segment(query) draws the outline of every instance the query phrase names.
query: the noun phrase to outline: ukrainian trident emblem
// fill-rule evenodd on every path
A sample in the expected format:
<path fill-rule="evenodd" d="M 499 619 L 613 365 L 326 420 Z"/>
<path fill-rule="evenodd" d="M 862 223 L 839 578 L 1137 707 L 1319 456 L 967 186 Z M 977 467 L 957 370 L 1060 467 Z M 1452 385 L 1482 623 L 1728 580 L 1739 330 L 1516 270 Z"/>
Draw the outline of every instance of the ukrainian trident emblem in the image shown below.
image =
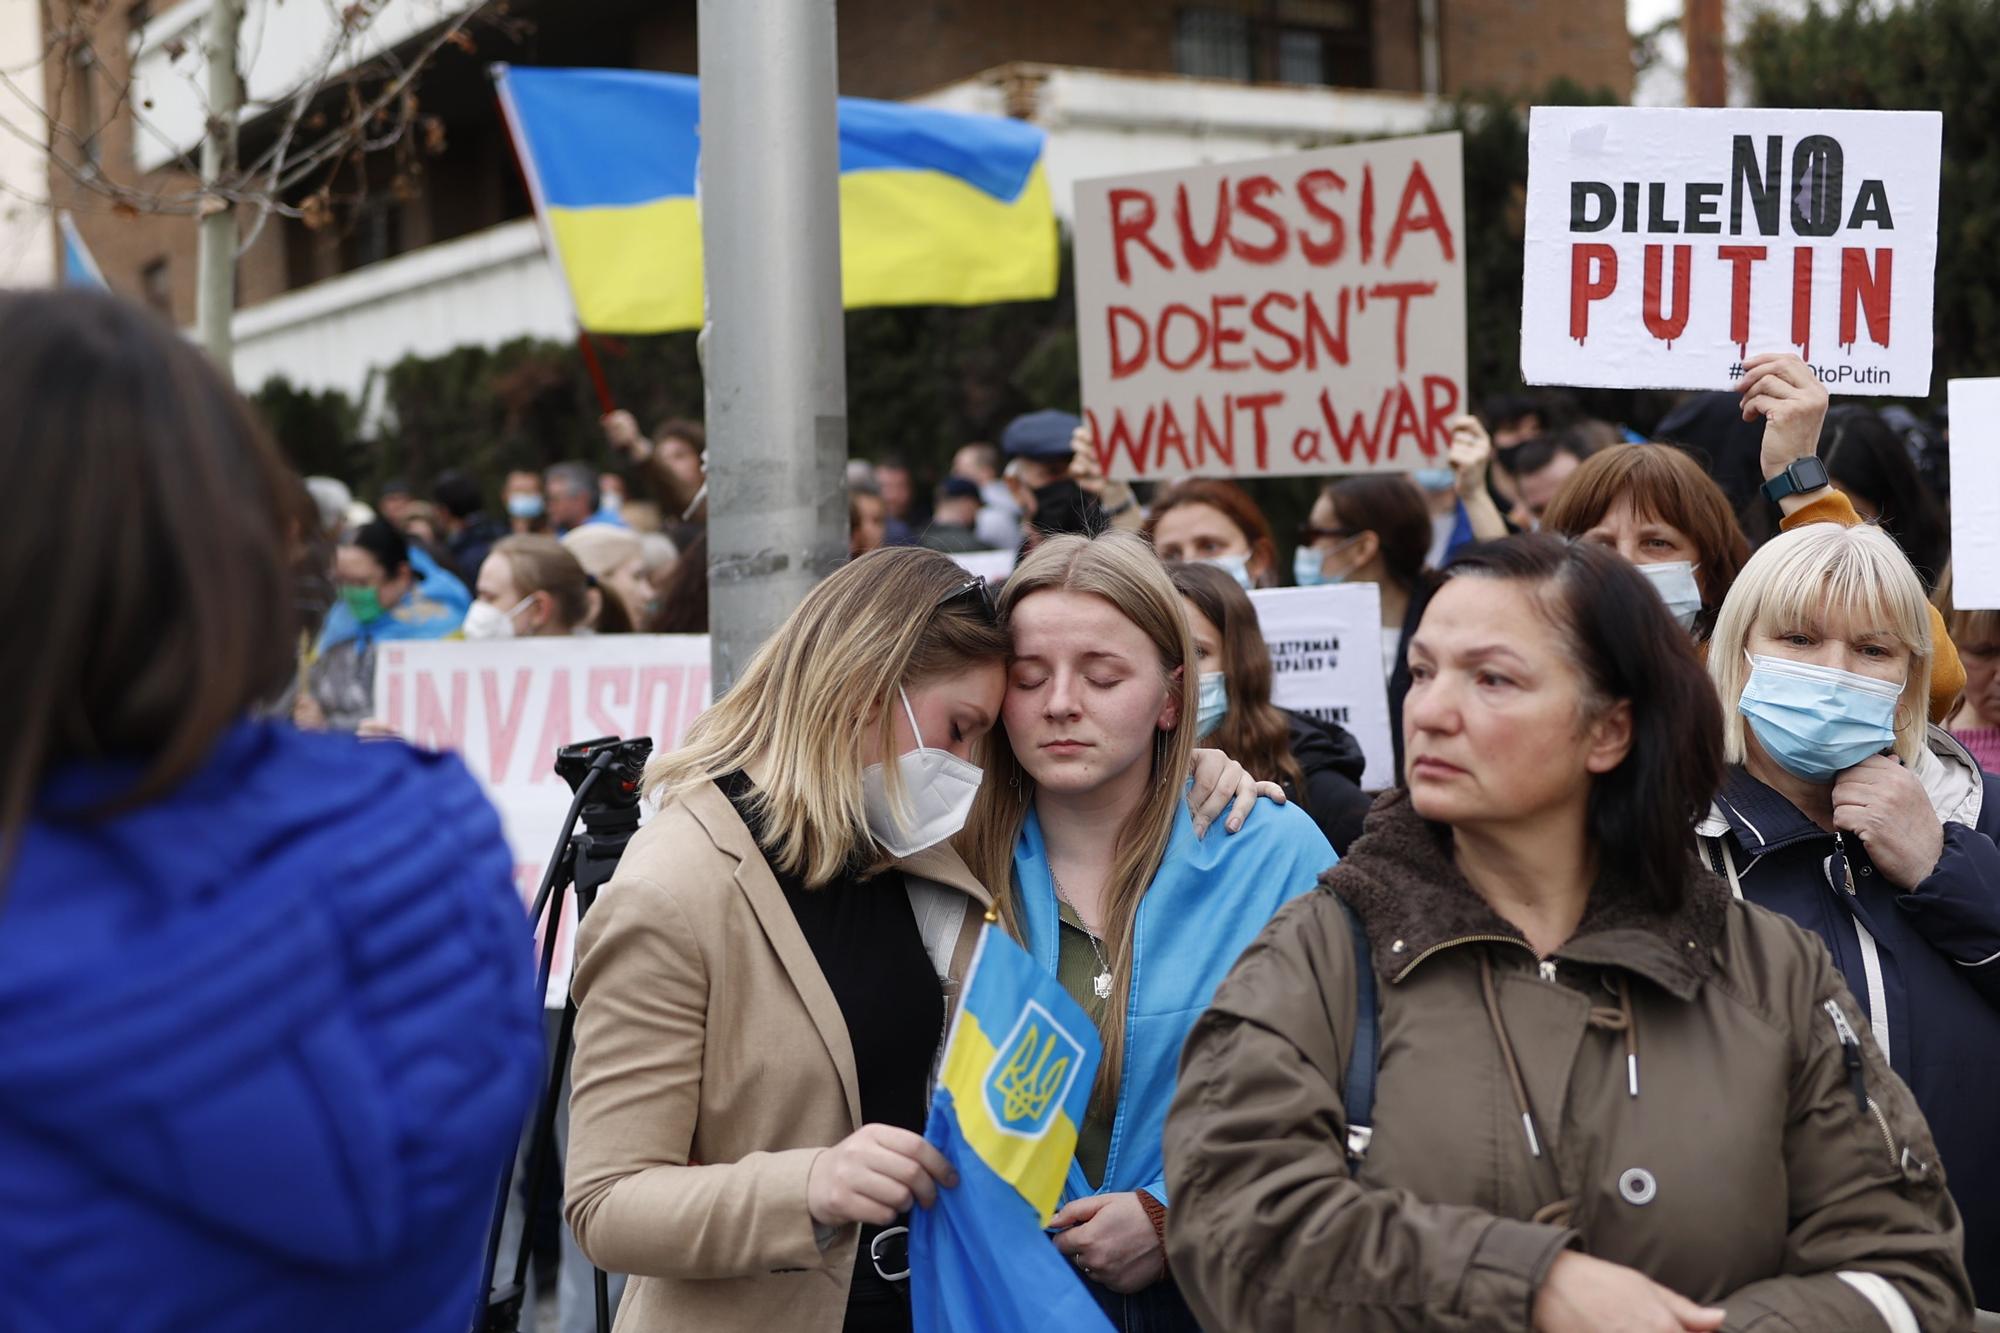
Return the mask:
<path fill-rule="evenodd" d="M 1084 1049 L 1043 1005 L 1028 1001 L 1007 1037 L 999 1046 L 984 1083 L 986 1103 L 999 1129 L 1024 1137 L 1037 1138 L 1044 1134 L 1067 1097 L 1083 1063 Z"/>

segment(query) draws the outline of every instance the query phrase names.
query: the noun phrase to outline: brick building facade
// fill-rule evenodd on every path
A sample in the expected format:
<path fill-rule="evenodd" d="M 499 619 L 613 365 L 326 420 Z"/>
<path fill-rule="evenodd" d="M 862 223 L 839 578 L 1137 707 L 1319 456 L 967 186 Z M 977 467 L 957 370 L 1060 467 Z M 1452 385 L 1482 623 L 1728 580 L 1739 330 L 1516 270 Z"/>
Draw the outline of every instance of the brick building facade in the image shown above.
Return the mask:
<path fill-rule="evenodd" d="M 1634 77 L 1623 0 L 1014 0 L 839 0 L 840 89 L 856 96 L 904 99 L 1015 61 L 1236 82 L 1442 93 L 1495 89 L 1525 95 L 1561 76 L 1627 99 Z M 239 306 L 248 308 L 344 272 L 522 216 L 529 208 L 495 110 L 485 68 L 489 61 L 695 70 L 695 0 L 512 0 L 510 30 L 481 29 L 477 51 L 443 50 L 421 84 L 424 111 L 437 118 L 444 149 L 399 172 L 387 153 L 370 158 L 366 180 L 342 179 L 337 225 L 313 231 L 294 218 L 270 217 L 239 260 Z M 178 8 L 205 0 L 105 6 L 92 46 L 94 61 L 51 57 L 46 71 L 50 103 L 63 124 L 94 135 L 91 151 L 58 145 L 64 165 L 51 167 L 51 197 L 76 213 L 80 229 L 114 289 L 140 295 L 183 325 L 194 316 L 195 229 L 187 216 L 157 216 L 121 208 L 71 179 L 81 169 L 160 196 L 193 193 L 195 179 L 182 169 L 138 170 L 132 117 L 116 104 L 135 52 Z M 246 153 L 269 141 L 271 115 L 244 130 Z M 1425 88 L 1427 57 L 1437 87 Z M 257 218 L 244 208 L 245 235 Z"/>

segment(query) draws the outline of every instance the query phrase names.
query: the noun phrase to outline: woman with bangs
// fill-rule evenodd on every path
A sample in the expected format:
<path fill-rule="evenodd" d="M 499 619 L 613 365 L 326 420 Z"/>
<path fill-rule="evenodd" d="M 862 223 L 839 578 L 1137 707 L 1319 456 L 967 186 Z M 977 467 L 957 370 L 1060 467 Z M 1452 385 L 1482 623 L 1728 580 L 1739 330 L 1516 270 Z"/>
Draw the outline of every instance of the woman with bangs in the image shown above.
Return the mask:
<path fill-rule="evenodd" d="M 1580 465 L 1547 509 L 1542 530 L 1607 545 L 1639 568 L 1665 600 L 1671 613 L 1700 641 L 1710 638 L 1720 605 L 1749 554 L 1749 545 L 1724 493 L 1695 460 L 1671 445 L 1647 445 L 1610 448 Z M 1784 532 L 1823 523 L 1852 528 L 1863 522 L 1850 499 L 1832 485 L 1816 453 L 1829 398 L 1824 388 L 1795 354 L 1764 354 L 1751 359 L 1738 385 L 1745 420 L 1765 417 L 1760 463 L 1766 479 L 1762 498 L 1779 509 Z M 1934 722 L 1947 718 L 1965 684 L 1965 674 L 1940 616 L 1930 613 L 1933 667 L 1927 715 Z"/>
<path fill-rule="evenodd" d="M 736 683 L 692 724 L 681 748 L 652 762 L 644 787 L 660 803 L 579 928 L 573 988 L 577 1010 L 564 1212 L 583 1253 L 604 1270 L 629 1275 L 619 1326 L 647 1330 L 893 1333 L 911 1328 L 899 1218 L 954 1182 L 947 1163 L 922 1137 L 939 1049 L 991 895 L 951 847 L 982 785 L 987 736 L 1001 712 L 1009 644 L 985 585 L 936 551 L 900 546 L 862 556 L 817 585 L 757 653 Z M 1219 753 L 1178 747 L 1169 758 L 1201 807 L 1175 818 L 1203 826 L 1235 798 L 1234 822 L 1249 816 L 1257 787 Z M 1185 784 L 1166 784 L 1178 813 Z"/>
<path fill-rule="evenodd" d="M 1201 840 L 1180 793 L 1196 731 L 1198 666 L 1182 601 L 1161 562 L 1141 537 L 1116 531 L 1047 539 L 1014 571 L 1000 605 L 1013 644 L 1002 713 L 1008 745 L 993 747 L 993 780 L 983 786 L 963 843 L 972 871 L 995 890 L 1009 928 L 1092 1016 L 1105 1052 L 1058 1213 L 1056 1246 L 1075 1263 L 1116 1328 L 1171 1333 L 1198 1327 L 1165 1266 L 1166 1209 L 1162 1133 L 1183 1040 L 1237 956 L 1284 902 L 1308 890 L 1336 856 L 1311 819 L 1298 808 L 1260 802 L 1234 838 Z"/>
<path fill-rule="evenodd" d="M 1980 1305 L 2000 1310 L 2000 1141 L 1992 1134 L 2000 1088 L 2000 846 L 2000 780 L 1985 776 L 1960 743 L 1924 720 L 1932 688 L 1932 627 L 1920 580 L 1891 537 L 1877 529 L 1821 523 L 1778 536 L 1748 561 L 1720 610 L 1707 665 L 1724 705 L 1727 779 L 1709 815 L 1697 826 L 1703 857 L 1739 896 L 1784 914 L 1820 935 L 1865 1010 L 1877 1044 L 1912 1090 L 1934 1133 L 1949 1186 L 1964 1218 L 1967 1264 Z"/>

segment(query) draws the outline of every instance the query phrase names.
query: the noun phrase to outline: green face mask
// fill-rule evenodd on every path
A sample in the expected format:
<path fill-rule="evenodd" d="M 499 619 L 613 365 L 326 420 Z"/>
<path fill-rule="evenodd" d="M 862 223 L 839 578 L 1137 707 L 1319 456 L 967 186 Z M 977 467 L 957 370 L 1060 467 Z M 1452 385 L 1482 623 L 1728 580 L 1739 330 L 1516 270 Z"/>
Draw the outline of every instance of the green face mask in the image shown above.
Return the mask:
<path fill-rule="evenodd" d="M 380 619 L 384 612 L 377 588 L 370 586 L 343 586 L 340 590 L 342 599 L 357 620 L 364 624 Z"/>

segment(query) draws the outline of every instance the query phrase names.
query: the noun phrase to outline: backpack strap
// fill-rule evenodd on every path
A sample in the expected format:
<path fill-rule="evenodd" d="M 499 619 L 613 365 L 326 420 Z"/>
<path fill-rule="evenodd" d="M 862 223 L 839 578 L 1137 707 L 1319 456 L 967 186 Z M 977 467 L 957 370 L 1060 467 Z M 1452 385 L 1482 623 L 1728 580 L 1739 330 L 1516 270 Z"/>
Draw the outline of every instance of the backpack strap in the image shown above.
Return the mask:
<path fill-rule="evenodd" d="M 1347 919 L 1353 952 L 1356 993 L 1355 1025 L 1341 1093 L 1348 1123 L 1347 1156 L 1351 1173 L 1365 1157 L 1372 1137 L 1372 1112 L 1379 1055 L 1378 997 L 1368 935 L 1359 917 L 1345 900 L 1338 900 Z"/>

